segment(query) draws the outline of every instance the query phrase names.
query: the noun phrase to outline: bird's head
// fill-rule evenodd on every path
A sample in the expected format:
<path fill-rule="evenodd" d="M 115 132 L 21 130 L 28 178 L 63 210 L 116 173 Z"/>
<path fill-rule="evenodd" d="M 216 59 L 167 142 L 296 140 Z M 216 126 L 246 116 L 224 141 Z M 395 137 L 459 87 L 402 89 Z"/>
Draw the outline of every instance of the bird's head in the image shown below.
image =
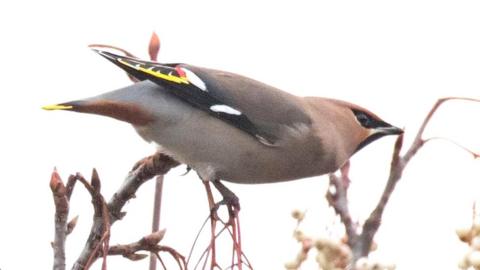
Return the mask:
<path fill-rule="evenodd" d="M 389 135 L 398 135 L 403 133 L 403 129 L 394 126 L 383 120 L 378 116 L 370 111 L 357 105 L 343 101 L 335 100 L 331 100 L 338 107 L 338 111 L 341 119 L 338 123 L 339 127 L 351 138 L 351 148 L 354 149 L 352 154 L 355 153 L 377 139 Z"/>
<path fill-rule="evenodd" d="M 351 111 L 357 124 L 360 129 L 364 129 L 362 133 L 363 137 L 360 143 L 356 146 L 355 152 L 361 149 L 370 143 L 384 136 L 391 135 L 398 135 L 404 133 L 403 129 L 394 126 L 384 121 L 374 114 L 362 108 L 358 107 L 350 107 Z"/>
<path fill-rule="evenodd" d="M 147 124 L 154 120 L 152 113 L 146 103 L 151 102 L 149 96 L 151 90 L 151 86 L 141 82 L 121 89 L 105 93 L 94 97 L 51 105 L 41 107 L 45 110 L 62 110 L 101 115 L 110 117 L 127 122 L 135 126 L 142 126 Z"/>
<path fill-rule="evenodd" d="M 403 133 L 403 130 L 388 123 L 370 111 L 357 105 L 347 102 L 339 100 L 314 97 L 308 97 L 309 102 L 316 111 L 320 118 L 319 124 L 322 131 L 323 137 L 326 144 L 331 146 L 337 154 L 337 161 L 340 165 L 352 155 L 372 142 L 384 136 L 391 135 L 398 135 Z M 327 127 L 325 131 L 323 127 Z"/>

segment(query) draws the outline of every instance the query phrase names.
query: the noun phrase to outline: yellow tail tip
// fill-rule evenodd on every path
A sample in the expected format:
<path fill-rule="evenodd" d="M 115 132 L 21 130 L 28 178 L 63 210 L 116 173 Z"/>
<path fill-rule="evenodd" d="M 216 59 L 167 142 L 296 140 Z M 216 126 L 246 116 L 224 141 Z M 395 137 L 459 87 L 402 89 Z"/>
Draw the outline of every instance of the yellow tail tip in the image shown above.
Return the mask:
<path fill-rule="evenodd" d="M 69 106 L 65 105 L 53 104 L 55 105 L 51 105 L 43 106 L 42 109 L 47 110 L 68 110 L 73 108 L 73 106 L 67 105 Z"/>

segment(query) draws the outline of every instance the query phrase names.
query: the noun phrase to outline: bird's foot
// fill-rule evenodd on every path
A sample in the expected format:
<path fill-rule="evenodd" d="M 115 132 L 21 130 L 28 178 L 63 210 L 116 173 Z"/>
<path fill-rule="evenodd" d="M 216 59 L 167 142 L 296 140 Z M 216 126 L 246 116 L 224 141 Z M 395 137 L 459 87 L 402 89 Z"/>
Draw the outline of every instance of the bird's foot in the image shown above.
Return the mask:
<path fill-rule="evenodd" d="M 231 191 L 219 181 L 217 180 L 213 181 L 213 183 L 216 188 L 220 193 L 223 197 L 221 201 L 215 203 L 211 209 L 211 213 L 212 217 L 218 220 L 218 216 L 217 212 L 220 206 L 224 205 L 227 207 L 229 215 L 229 221 L 226 223 L 231 224 L 237 217 L 238 219 L 238 214 L 240 210 L 239 198 Z"/>
<path fill-rule="evenodd" d="M 162 154 L 161 152 L 155 152 L 153 155 L 147 156 L 141 159 L 134 164 L 131 170 L 132 171 L 134 171 L 143 166 L 148 166 L 148 165 L 152 166 L 155 159 L 158 159 L 159 155 L 163 155 Z"/>
<path fill-rule="evenodd" d="M 220 206 L 224 205 L 227 207 L 229 215 L 229 222 L 227 223 L 230 223 L 232 219 L 236 218 L 240 209 L 239 199 L 235 196 L 236 197 L 231 197 L 227 198 L 225 197 L 220 201 L 216 203 L 215 203 L 211 209 L 211 216 L 216 219 L 219 220 L 219 218 L 217 212 L 220 207 Z"/>
<path fill-rule="evenodd" d="M 168 172 L 168 170 L 181 164 L 175 160 L 171 157 L 165 154 L 160 152 L 156 152 L 155 154 L 146 157 L 136 162 L 132 169 L 130 173 L 135 173 L 142 176 L 141 179 L 149 179 L 157 175 L 162 175 Z"/>

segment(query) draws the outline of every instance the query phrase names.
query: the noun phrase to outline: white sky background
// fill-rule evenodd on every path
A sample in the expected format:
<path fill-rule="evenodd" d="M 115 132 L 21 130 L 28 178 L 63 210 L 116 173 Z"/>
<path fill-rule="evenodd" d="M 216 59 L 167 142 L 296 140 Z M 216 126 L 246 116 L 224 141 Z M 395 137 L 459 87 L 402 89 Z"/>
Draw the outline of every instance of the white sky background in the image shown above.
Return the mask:
<path fill-rule="evenodd" d="M 130 84 L 123 72 L 88 49 L 87 44 L 100 43 L 116 45 L 147 58 L 146 47 L 153 29 L 160 35 L 162 46 L 159 59 L 165 62 L 183 62 L 236 72 L 265 82 L 295 94 L 325 96 L 348 100 L 368 108 L 395 125 L 406 128 L 406 146 L 410 143 L 423 118 L 437 98 L 447 96 L 480 97 L 480 3 L 476 1 L 307 1 L 243 1 L 233 4 L 222 1 L 141 1 L 114 4 L 101 1 L 5 1 L 0 4 L 0 53 L 2 77 L 0 107 L 3 130 L 0 141 L 2 172 L 0 184 L 0 266 L 1 270 L 47 268 L 52 266 L 53 202 L 48 183 L 52 169 L 56 165 L 63 178 L 78 171 L 88 176 L 94 166 L 99 170 L 106 199 L 111 196 L 135 161 L 154 152 L 152 147 L 141 140 L 129 125 L 107 118 L 63 112 L 47 112 L 39 109 L 43 105 L 91 96 Z M 465 249 L 456 238 L 455 228 L 470 223 L 472 202 L 480 196 L 480 162 L 452 145 L 440 141 L 429 144 L 421 150 L 408 167 L 386 210 L 384 220 L 376 239 L 380 247 L 375 257 L 398 265 L 398 269 L 455 269 Z M 241 216 L 244 250 L 256 269 L 280 269 L 297 254 L 298 245 L 291 237 L 295 224 L 289 215 L 292 209 L 309 209 L 304 229 L 314 236 L 328 236 L 326 226 L 340 226 L 326 207 L 324 196 L 327 178 L 321 177 L 279 184 L 255 185 L 226 184 L 240 197 L 242 207 Z M 163 244 L 173 246 L 186 255 L 198 229 L 208 213 L 205 192 L 195 173 L 182 177 L 183 170 L 177 168 L 167 176 L 164 188 L 161 228 L 168 228 Z M 375 142 L 352 159 L 351 207 L 358 219 L 364 220 L 378 200 L 386 179 L 394 137 Z M 480 152 L 480 104 L 452 102 L 440 110 L 428 129 L 426 136 L 446 136 Z M 113 227 L 111 244 L 133 242 L 150 232 L 153 181 L 142 187 L 127 207 L 128 216 Z M 92 213 L 89 196 L 79 186 L 72 200 L 71 215 L 80 214 L 79 226 L 68 239 L 68 264 L 72 263 L 83 246 L 90 224 Z M 146 269 L 147 260 L 133 263 L 121 258 L 110 258 L 110 269 Z M 206 246 L 204 241 L 197 252 Z"/>

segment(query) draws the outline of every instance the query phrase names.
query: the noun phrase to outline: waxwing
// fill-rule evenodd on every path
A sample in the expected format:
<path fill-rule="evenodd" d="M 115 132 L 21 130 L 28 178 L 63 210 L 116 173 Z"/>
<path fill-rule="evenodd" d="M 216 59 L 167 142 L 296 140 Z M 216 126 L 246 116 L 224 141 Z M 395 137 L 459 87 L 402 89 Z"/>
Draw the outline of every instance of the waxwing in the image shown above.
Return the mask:
<path fill-rule="evenodd" d="M 232 73 L 184 64 L 163 64 L 115 54 L 107 51 L 94 50 L 140 81 L 132 85 L 90 98 L 42 107 L 47 110 L 64 110 L 108 116 L 131 124 L 142 138 L 157 145 L 160 151 L 172 156 L 176 160 L 189 166 L 196 171 L 203 180 L 221 180 L 248 184 L 278 182 L 320 175 L 336 171 L 356 152 L 373 141 L 385 135 L 402 134 L 402 130 L 387 123 L 371 112 L 359 106 L 343 101 L 318 97 L 299 97 L 246 77 Z"/>

